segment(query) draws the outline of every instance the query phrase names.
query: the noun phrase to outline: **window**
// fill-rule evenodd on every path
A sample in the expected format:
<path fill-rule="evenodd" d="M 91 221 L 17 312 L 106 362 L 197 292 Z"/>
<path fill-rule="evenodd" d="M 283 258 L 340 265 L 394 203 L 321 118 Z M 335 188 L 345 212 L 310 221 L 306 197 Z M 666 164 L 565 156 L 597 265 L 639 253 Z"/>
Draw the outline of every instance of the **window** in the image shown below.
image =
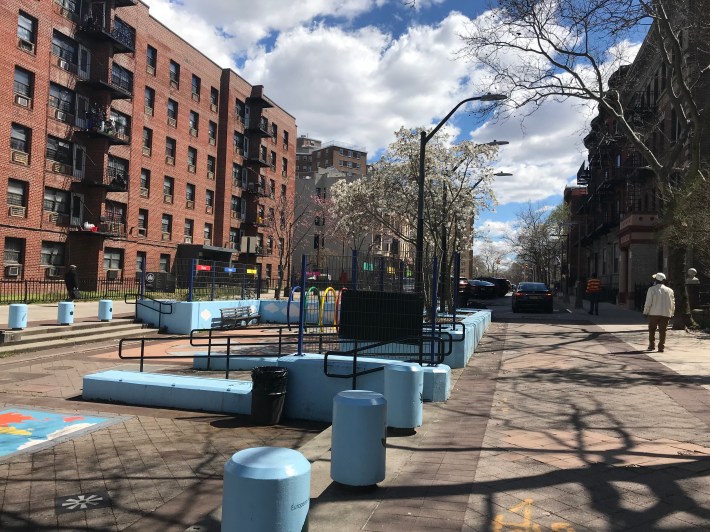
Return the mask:
<path fill-rule="evenodd" d="M 20 265 L 24 263 L 24 258 L 25 240 L 23 239 L 9 237 L 5 238 L 3 264 L 6 265 Z M 16 276 L 20 273 L 17 271 L 13 276 Z"/>
<path fill-rule="evenodd" d="M 281 198 L 284 199 L 286 198 L 287 190 L 287 189 L 286 185 L 281 184 Z"/>
<path fill-rule="evenodd" d="M 65 245 L 60 242 L 53 242 L 43 241 L 41 245 L 40 264 L 43 266 L 62 266 L 65 262 L 64 255 L 65 257 Z"/>
<path fill-rule="evenodd" d="M 148 194 L 150 187 L 150 177 L 151 173 L 149 169 L 142 168 L 141 171 L 139 182 L 140 187 L 141 195 L 148 198 Z"/>
<path fill-rule="evenodd" d="M 267 162 L 267 150 L 265 146 L 260 146 L 259 149 L 259 160 L 265 163 Z"/>
<path fill-rule="evenodd" d="M 233 143 L 235 152 L 241 155 L 246 155 L 246 139 L 243 134 L 242 134 L 234 130 L 233 137 Z"/>
<path fill-rule="evenodd" d="M 26 207 L 27 186 L 26 182 L 13 179 L 8 179 L 7 199 L 7 203 L 9 206 Z M 22 214 L 24 217 L 24 212 Z"/>
<path fill-rule="evenodd" d="M 175 88 L 179 88 L 180 74 L 180 65 L 171 59 L 169 69 L 169 75 L 170 83 L 171 87 Z"/>
<path fill-rule="evenodd" d="M 196 188 L 194 184 L 192 184 L 188 183 L 187 185 L 186 183 L 186 200 L 189 202 L 193 202 L 194 204 L 195 197 Z M 193 206 L 192 208 L 194 208 L 194 205 Z"/>
<path fill-rule="evenodd" d="M 172 231 L 171 232 L 172 226 L 172 216 L 168 214 L 163 214 L 162 217 L 161 222 L 161 226 L 162 232 L 164 235 L 166 234 L 170 235 Z"/>
<path fill-rule="evenodd" d="M 43 211 L 53 212 L 61 214 L 68 214 L 70 211 L 70 207 L 69 192 L 51 188 L 45 188 L 43 206 Z"/>
<path fill-rule="evenodd" d="M 136 257 L 136 271 L 142 272 L 143 271 L 147 269 L 147 256 L 146 252 L 140 251 L 138 251 Z"/>
<path fill-rule="evenodd" d="M 48 135 L 47 142 L 46 155 L 47 159 L 68 165 L 72 165 L 73 158 L 72 155 L 72 144 L 62 139 Z"/>
<path fill-rule="evenodd" d="M 112 121 L 117 135 L 120 135 L 127 138 L 130 134 L 131 126 L 131 120 L 130 116 L 115 110 L 111 108 L 110 117 L 111 121 Z"/>
<path fill-rule="evenodd" d="M 28 127 L 13 123 L 11 127 L 11 133 L 10 146 L 12 150 L 26 154 L 30 154 L 31 136 L 31 131 Z M 16 161 L 15 154 L 13 154 L 13 162 L 19 162 L 28 163 L 27 158 L 19 157 Z"/>
<path fill-rule="evenodd" d="M 154 114 L 155 98 L 155 91 L 153 88 L 146 86 L 145 89 L 145 113 L 151 116 Z"/>
<path fill-rule="evenodd" d="M 207 159 L 207 177 L 211 179 L 214 179 L 214 175 L 216 163 L 216 161 L 214 157 L 208 154 Z"/>
<path fill-rule="evenodd" d="M 212 87 L 211 86 L 210 97 L 210 106 L 212 111 L 217 111 L 218 108 L 219 92 L 216 88 Z"/>
<path fill-rule="evenodd" d="M 138 235 L 143 237 L 147 236 L 148 221 L 148 210 L 143 209 L 139 209 L 138 216 L 137 227 Z"/>
<path fill-rule="evenodd" d="M 192 240 L 194 229 L 194 221 L 190 219 L 185 219 L 184 224 L 184 231 L 185 241 L 187 242 L 191 242 Z"/>
<path fill-rule="evenodd" d="M 233 249 L 238 249 L 238 232 L 235 228 L 230 228 L 229 233 L 229 241 Z"/>
<path fill-rule="evenodd" d="M 271 136 L 274 142 L 277 140 L 278 132 L 278 128 L 276 124 L 272 122 L 271 125 Z"/>
<path fill-rule="evenodd" d="M 78 46 L 74 40 L 60 32 L 54 29 L 52 40 L 52 54 L 60 58 L 59 66 L 64 69 L 72 71 L 76 70 Z"/>
<path fill-rule="evenodd" d="M 168 99 L 167 104 L 167 110 L 168 124 L 173 127 L 177 127 L 178 107 L 178 103 L 172 99 Z"/>
<path fill-rule="evenodd" d="M 188 147 L 187 154 L 188 171 L 192 173 L 196 173 L 197 154 L 197 150 L 193 147 Z"/>
<path fill-rule="evenodd" d="M 190 111 L 189 116 L 189 126 L 191 135 L 197 137 L 199 129 L 199 114 L 194 111 Z"/>
<path fill-rule="evenodd" d="M 287 177 L 288 167 L 288 161 L 286 157 L 283 157 L 282 160 L 282 175 L 283 177 Z"/>
<path fill-rule="evenodd" d="M 204 240 L 206 245 L 210 245 L 212 240 L 212 224 L 208 223 L 205 223 L 204 230 Z"/>
<path fill-rule="evenodd" d="M 284 131 L 283 134 L 283 143 L 285 149 L 288 145 L 289 141 L 289 133 L 286 131 Z"/>
<path fill-rule="evenodd" d="M 239 218 L 241 215 L 241 200 L 242 199 L 237 196 L 231 196 L 230 209 L 233 215 L 233 217 Z"/>
<path fill-rule="evenodd" d="M 197 76 L 193 74 L 192 77 L 192 94 L 193 100 L 199 101 L 200 97 L 201 87 L 201 79 Z"/>
<path fill-rule="evenodd" d="M 104 251 L 103 266 L 104 270 L 121 270 L 123 267 L 123 250 L 116 248 L 106 248 Z"/>
<path fill-rule="evenodd" d="M 121 89 L 128 93 L 132 93 L 133 87 L 133 74 L 128 70 L 120 66 L 115 61 L 112 65 L 112 74 L 111 81 L 112 85 Z"/>
<path fill-rule="evenodd" d="M 107 177 L 113 179 L 110 184 L 123 190 L 127 187 L 129 171 L 129 164 L 128 160 L 109 155 L 108 157 L 107 170 Z"/>
<path fill-rule="evenodd" d="M 175 164 L 175 160 L 174 160 L 176 152 L 176 140 L 166 136 L 166 148 L 165 146 L 166 163 L 173 165 Z"/>
<path fill-rule="evenodd" d="M 19 67 L 15 67 L 13 91 L 17 95 L 15 98 L 15 103 L 24 107 L 31 107 L 31 100 L 33 96 L 34 76 L 32 73 Z M 18 98 L 17 96 L 24 98 L 22 99 Z"/>
<path fill-rule="evenodd" d="M 159 271 L 162 272 L 169 272 L 170 270 L 170 255 L 166 254 L 162 254 L 160 255 L 159 264 Z"/>
<path fill-rule="evenodd" d="M 244 123 L 245 121 L 245 103 L 238 99 L 236 99 L 235 104 L 235 113 L 237 121 Z"/>
<path fill-rule="evenodd" d="M 242 185 L 241 181 L 242 177 L 242 166 L 235 163 L 233 163 L 232 174 L 232 181 L 234 186 L 240 186 Z"/>
<path fill-rule="evenodd" d="M 275 182 L 274 180 L 270 180 L 269 187 L 269 195 L 271 199 L 275 199 L 275 195 L 276 187 Z"/>
<path fill-rule="evenodd" d="M 36 38 L 37 20 L 20 10 L 18 18 L 17 34 L 19 41 L 19 47 L 27 52 L 34 53 Z"/>
<path fill-rule="evenodd" d="M 217 128 L 217 124 L 214 122 L 210 121 L 208 125 L 208 140 L 211 145 L 215 145 L 216 143 Z"/>
<path fill-rule="evenodd" d="M 157 50 L 148 44 L 146 54 L 146 69 L 149 74 L 155 75 L 156 70 L 157 66 Z"/>
<path fill-rule="evenodd" d="M 152 129 L 144 127 L 143 130 L 143 155 L 151 156 L 152 151 L 153 133 Z"/>
<path fill-rule="evenodd" d="M 205 193 L 205 203 L 206 207 L 211 208 L 214 206 L 214 192 L 211 190 L 206 190 Z"/>
<path fill-rule="evenodd" d="M 272 170 L 275 170 L 276 166 L 276 153 L 273 151 L 271 151 L 270 154 L 270 166 Z"/>
<path fill-rule="evenodd" d="M 164 182 L 163 193 L 165 196 L 169 196 L 171 197 L 173 196 L 174 186 L 174 180 L 172 177 L 168 176 L 164 176 Z"/>

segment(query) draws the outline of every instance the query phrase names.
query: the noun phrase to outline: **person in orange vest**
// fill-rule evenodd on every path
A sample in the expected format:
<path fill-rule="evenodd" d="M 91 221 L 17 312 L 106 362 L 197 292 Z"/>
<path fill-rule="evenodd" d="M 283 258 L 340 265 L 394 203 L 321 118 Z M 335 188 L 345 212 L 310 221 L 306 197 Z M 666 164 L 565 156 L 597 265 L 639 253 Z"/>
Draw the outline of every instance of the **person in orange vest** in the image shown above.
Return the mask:
<path fill-rule="evenodd" d="M 590 301 L 590 305 L 589 314 L 593 314 L 598 315 L 598 311 L 599 299 L 601 294 L 602 286 L 601 281 L 597 277 L 596 273 L 592 273 L 591 277 L 587 282 L 586 289 L 586 293 Z"/>

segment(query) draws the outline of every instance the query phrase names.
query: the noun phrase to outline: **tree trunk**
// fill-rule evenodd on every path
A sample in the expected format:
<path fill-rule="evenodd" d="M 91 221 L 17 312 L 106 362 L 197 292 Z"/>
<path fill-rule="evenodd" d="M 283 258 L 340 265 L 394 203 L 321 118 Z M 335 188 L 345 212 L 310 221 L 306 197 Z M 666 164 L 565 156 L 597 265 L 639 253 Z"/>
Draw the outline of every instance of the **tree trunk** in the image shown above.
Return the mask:
<path fill-rule="evenodd" d="M 684 247 L 673 245 L 669 245 L 669 270 L 668 274 L 670 282 L 670 287 L 674 290 L 675 298 L 675 315 L 673 319 L 673 329 L 678 330 L 685 329 L 694 325 L 691 314 L 687 295 L 685 282 L 686 260 L 686 251 Z"/>

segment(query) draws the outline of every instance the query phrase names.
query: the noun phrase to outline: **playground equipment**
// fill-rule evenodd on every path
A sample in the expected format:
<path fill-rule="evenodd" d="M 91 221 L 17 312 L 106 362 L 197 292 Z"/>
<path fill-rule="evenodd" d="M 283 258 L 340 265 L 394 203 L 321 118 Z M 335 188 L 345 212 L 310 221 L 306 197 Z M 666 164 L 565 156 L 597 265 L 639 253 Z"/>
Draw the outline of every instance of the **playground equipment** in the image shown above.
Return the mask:
<path fill-rule="evenodd" d="M 324 327 L 333 325 L 337 330 L 339 314 L 339 307 L 342 293 L 346 288 L 337 292 L 333 286 L 327 287 L 322 293 L 317 287 L 313 286 L 307 290 L 305 297 L 304 314 L 305 317 L 304 322 L 306 326 L 318 326 L 322 332 Z M 291 304 L 295 302 L 294 294 L 297 292 L 303 293 L 300 286 L 294 286 L 290 293 L 287 308 L 287 325 L 290 332 L 291 328 L 291 315 L 290 317 Z M 326 304 L 330 301 L 331 307 L 327 309 Z"/>

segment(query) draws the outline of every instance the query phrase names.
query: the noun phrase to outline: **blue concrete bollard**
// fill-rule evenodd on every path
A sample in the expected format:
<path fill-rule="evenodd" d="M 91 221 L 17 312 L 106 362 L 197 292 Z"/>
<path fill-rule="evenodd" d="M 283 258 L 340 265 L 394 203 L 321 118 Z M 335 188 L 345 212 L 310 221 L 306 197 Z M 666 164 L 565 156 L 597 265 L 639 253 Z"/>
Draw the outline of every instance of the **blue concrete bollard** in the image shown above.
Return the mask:
<path fill-rule="evenodd" d="M 66 325 L 74 323 L 74 302 L 59 302 L 58 307 L 58 323 L 62 325 Z"/>
<path fill-rule="evenodd" d="M 98 317 L 100 321 L 110 321 L 112 318 L 112 300 L 100 300 L 99 302 Z"/>
<path fill-rule="evenodd" d="M 386 423 L 388 406 L 384 396 L 376 392 L 361 390 L 346 390 L 337 394 L 333 401 L 333 415 L 331 449 L 331 479 L 347 486 L 371 486 L 385 479 L 386 469 Z"/>
<path fill-rule="evenodd" d="M 11 329 L 24 329 L 27 325 L 27 304 L 11 304 L 9 310 L 9 314 L 8 327 Z"/>
<path fill-rule="evenodd" d="M 236 452 L 225 465 L 221 531 L 226 532 L 247 530 L 251 532 L 300 532 L 306 523 L 310 502 L 310 484 L 311 466 L 307 459 L 299 452 L 291 449 L 275 447 L 257 447 Z"/>
<path fill-rule="evenodd" d="M 392 428 L 405 429 L 412 429 L 422 425 L 424 372 L 419 366 L 401 364 L 384 366 L 384 391 L 387 402 L 387 426 Z"/>

